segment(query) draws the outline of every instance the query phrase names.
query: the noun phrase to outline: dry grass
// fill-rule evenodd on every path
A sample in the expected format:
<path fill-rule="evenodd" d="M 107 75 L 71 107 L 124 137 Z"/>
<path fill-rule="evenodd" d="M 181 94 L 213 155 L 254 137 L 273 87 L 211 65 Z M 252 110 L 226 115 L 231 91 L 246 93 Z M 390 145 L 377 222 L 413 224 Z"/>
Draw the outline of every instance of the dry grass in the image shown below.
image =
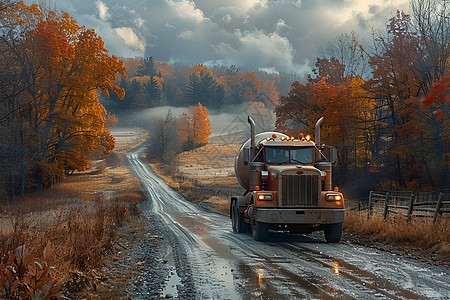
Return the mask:
<path fill-rule="evenodd" d="M 148 131 L 142 129 L 134 128 L 114 128 L 109 130 L 115 139 L 115 143 L 114 152 L 121 154 L 126 153 L 130 151 L 140 145 L 148 139 Z"/>
<path fill-rule="evenodd" d="M 344 224 L 344 228 L 347 233 L 355 234 L 362 238 L 367 238 L 372 241 L 390 244 L 407 249 L 429 253 L 433 253 L 444 259 L 450 258 L 450 220 L 446 219 L 440 219 L 435 225 L 429 220 L 424 220 L 416 218 L 409 221 L 405 218 L 394 218 L 390 217 L 384 222 L 383 216 L 378 214 L 372 216 L 368 220 L 367 213 L 348 211 L 346 215 L 346 220 Z"/>
<path fill-rule="evenodd" d="M 225 213 L 229 213 L 229 195 L 236 195 L 244 192 L 237 181 L 234 172 L 234 159 L 240 145 L 230 145 L 208 144 L 193 151 L 189 151 L 179 154 L 173 166 L 151 163 L 150 165 L 155 171 L 166 183 L 189 199 L 203 203 L 221 212 Z"/>
<path fill-rule="evenodd" d="M 228 214 L 230 210 L 230 199 L 221 197 L 214 196 L 212 197 L 208 197 L 205 201 L 208 205 L 219 211 L 223 213 Z"/>
<path fill-rule="evenodd" d="M 37 213 L 25 215 L 19 209 L 15 212 L 12 221 L 12 229 L 8 234 L 0 233 L 0 269 L 5 269 L 8 253 L 19 246 L 26 245 L 35 259 L 42 257 L 44 247 L 50 241 L 53 254 L 47 262 L 53 266 L 58 266 L 53 269 L 53 276 L 63 283 L 65 291 L 72 293 L 86 293 L 86 290 L 95 290 L 101 280 L 95 271 L 101 268 L 106 257 L 115 253 L 115 231 L 117 226 L 123 222 L 131 220 L 139 215 L 140 211 L 136 205 L 144 199 L 144 193 L 139 190 L 132 190 L 107 199 L 101 197 L 92 203 L 87 203 L 70 207 L 63 207 L 53 211 L 49 214 L 42 212 L 43 219 Z"/>
<path fill-rule="evenodd" d="M 229 205 L 230 201 L 229 197 L 223 194 L 224 190 L 228 192 L 233 191 L 233 184 L 227 184 L 230 182 L 221 177 L 220 184 L 208 177 L 204 178 L 201 178 L 185 175 L 185 179 L 181 179 L 175 176 L 178 174 L 176 168 L 171 167 L 163 164 L 149 164 L 152 168 L 166 183 L 168 185 L 188 199 L 198 202 L 204 203 L 208 206 L 220 212 L 227 214 L 229 213 Z M 215 195 L 211 195 L 211 191 L 215 191 L 220 192 Z M 240 194 L 241 192 L 237 187 L 235 194 Z M 236 180 L 233 175 L 233 182 L 234 184 Z"/>
<path fill-rule="evenodd" d="M 63 291 L 70 294 L 70 298 L 98 298 L 96 299 L 127 297 L 124 292 L 130 277 L 130 273 L 122 269 L 115 272 L 110 272 L 104 269 L 104 265 L 123 258 L 120 253 L 123 248 L 117 240 L 124 239 L 134 239 L 141 230 L 143 225 L 139 220 L 140 211 L 137 205 L 146 198 L 139 182 L 123 163 L 123 158 L 114 153 L 104 160 L 93 163 L 93 170 L 73 174 L 61 183 L 43 192 L 32 193 L 21 199 L 16 199 L 13 205 L 0 206 L 0 270 L 4 269 L 8 263 L 8 253 L 24 244 L 31 253 L 33 260 L 42 261 L 43 250 L 49 241 L 53 253 L 47 261 L 53 268 L 50 274 L 64 285 Z M 126 139 L 116 139 L 122 151 L 127 151 L 142 141 L 133 137 L 131 144 L 127 135 Z M 112 284 L 115 289 L 109 289 Z M 2 275 L 0 271 L 0 284 Z M 2 294 L 0 286 L 0 299 Z"/>

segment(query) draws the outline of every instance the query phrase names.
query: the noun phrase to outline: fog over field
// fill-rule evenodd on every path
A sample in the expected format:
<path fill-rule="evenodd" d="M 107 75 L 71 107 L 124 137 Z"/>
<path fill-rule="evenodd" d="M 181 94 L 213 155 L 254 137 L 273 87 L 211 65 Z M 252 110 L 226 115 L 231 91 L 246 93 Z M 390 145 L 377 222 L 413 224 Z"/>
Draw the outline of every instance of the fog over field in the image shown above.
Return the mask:
<path fill-rule="evenodd" d="M 230 135 L 238 138 L 239 142 L 249 137 L 249 125 L 247 119 L 248 115 L 252 116 L 256 124 L 256 131 L 258 132 L 274 130 L 275 126 L 275 116 L 271 109 L 263 108 L 255 108 L 242 105 L 228 108 L 225 112 L 221 112 L 209 111 L 209 117 L 211 124 L 211 133 L 210 140 L 216 142 L 221 142 L 221 137 L 226 138 L 225 142 L 230 139 Z M 140 110 L 129 115 L 120 117 L 119 126 L 126 125 L 136 126 L 146 128 L 150 127 L 152 118 L 165 117 L 169 109 L 175 118 L 180 117 L 182 113 L 188 111 L 188 107 L 175 107 L 164 106 Z"/>

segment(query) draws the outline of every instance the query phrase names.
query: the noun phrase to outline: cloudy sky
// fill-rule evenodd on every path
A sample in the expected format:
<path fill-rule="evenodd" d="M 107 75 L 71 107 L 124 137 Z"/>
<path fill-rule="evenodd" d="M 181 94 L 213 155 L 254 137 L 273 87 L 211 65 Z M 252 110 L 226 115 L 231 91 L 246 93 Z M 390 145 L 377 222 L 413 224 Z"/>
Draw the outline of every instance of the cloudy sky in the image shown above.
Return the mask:
<path fill-rule="evenodd" d="M 259 69 L 270 71 L 303 73 L 311 70 L 319 49 L 324 47 L 339 34 L 354 31 L 362 38 L 369 38 L 372 28 L 381 28 L 397 9 L 408 10 L 408 0 L 93 0 L 53 0 L 51 8 L 69 12 L 80 24 L 93 29 L 103 38 L 106 47 L 111 53 L 120 57 L 140 57 L 154 56 L 157 61 L 179 62 L 191 65 L 200 63 L 229 65 L 233 64 L 254 70 Z"/>

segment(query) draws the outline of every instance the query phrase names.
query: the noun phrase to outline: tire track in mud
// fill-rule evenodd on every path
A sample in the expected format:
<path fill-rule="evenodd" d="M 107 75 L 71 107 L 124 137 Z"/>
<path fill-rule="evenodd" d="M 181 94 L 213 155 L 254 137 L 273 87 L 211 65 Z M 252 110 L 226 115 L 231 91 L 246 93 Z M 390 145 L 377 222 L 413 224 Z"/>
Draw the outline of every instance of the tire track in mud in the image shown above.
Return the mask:
<path fill-rule="evenodd" d="M 383 296 L 392 299 L 396 299 L 400 298 L 405 299 L 426 299 L 421 296 L 397 286 L 385 279 L 381 278 L 370 272 L 361 269 L 353 265 L 342 260 L 302 246 L 283 243 L 285 244 L 277 244 L 286 249 L 291 253 L 298 256 L 301 261 L 308 261 L 316 264 L 320 264 L 321 268 L 329 269 L 338 276 L 341 276 L 349 280 L 360 288 L 373 290 L 375 293 Z"/>

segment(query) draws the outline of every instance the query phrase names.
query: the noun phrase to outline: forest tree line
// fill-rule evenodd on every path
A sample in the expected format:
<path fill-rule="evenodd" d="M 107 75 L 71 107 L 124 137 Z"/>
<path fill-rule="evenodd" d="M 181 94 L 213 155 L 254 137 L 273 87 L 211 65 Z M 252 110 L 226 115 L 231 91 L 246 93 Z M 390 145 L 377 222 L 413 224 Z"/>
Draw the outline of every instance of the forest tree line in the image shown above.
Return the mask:
<path fill-rule="evenodd" d="M 164 106 L 186 107 L 190 105 L 195 105 L 199 102 L 210 109 L 220 110 L 226 107 L 252 103 L 263 103 L 272 109 L 278 100 L 281 90 L 288 91 L 293 80 L 299 79 L 299 75 L 292 74 L 271 74 L 261 71 L 241 71 L 235 64 L 228 67 L 220 66 L 214 66 L 208 67 L 201 64 L 192 66 L 180 64 L 172 64 L 156 61 L 154 57 L 150 57 L 143 59 L 128 59 L 124 61 L 127 76 L 118 78 L 118 84 L 125 92 L 124 100 L 114 95 L 107 100 L 104 96 L 102 101 L 107 109 L 117 113 L 132 110 Z"/>
<path fill-rule="evenodd" d="M 280 98 L 275 110 L 277 117 L 277 129 L 297 134 L 302 131 L 313 132 L 314 123 L 323 115 L 325 121 L 322 126 L 323 142 L 337 146 L 339 159 L 335 174 L 336 184 L 349 186 L 349 190 L 367 188 L 413 190 L 435 190 L 450 187 L 450 143 L 449 97 L 450 35 L 449 12 L 444 0 L 414 0 L 410 3 L 412 14 L 398 11 L 386 25 L 386 31 L 374 32 L 372 42 L 363 44 L 359 41 L 356 34 L 343 34 L 330 43 L 317 59 L 313 75 L 305 82 L 294 82 L 288 95 Z M 427 94 L 428 101 L 422 101 Z"/>

